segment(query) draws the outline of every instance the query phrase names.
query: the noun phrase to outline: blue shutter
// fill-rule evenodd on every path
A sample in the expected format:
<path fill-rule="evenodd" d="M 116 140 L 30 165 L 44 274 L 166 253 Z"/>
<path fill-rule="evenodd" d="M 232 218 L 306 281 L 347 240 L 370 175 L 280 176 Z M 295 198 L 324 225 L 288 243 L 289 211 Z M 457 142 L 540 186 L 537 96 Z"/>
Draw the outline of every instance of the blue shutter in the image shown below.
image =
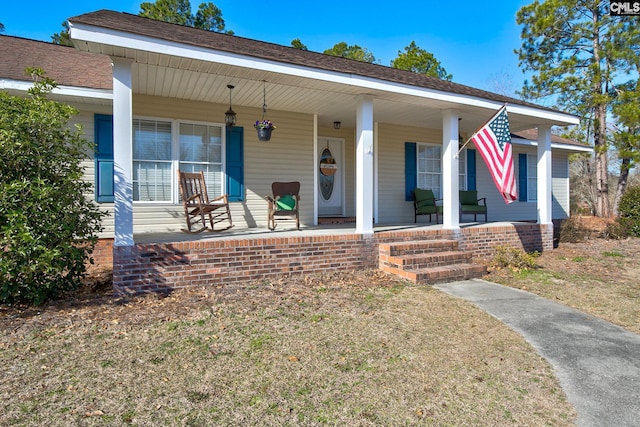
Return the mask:
<path fill-rule="evenodd" d="M 477 187 L 476 180 L 476 150 L 472 149 L 467 149 L 466 151 L 467 169 L 466 174 L 467 172 L 467 190 L 477 190 L 476 185 Z"/>
<path fill-rule="evenodd" d="M 94 119 L 94 130 L 95 152 L 94 158 L 95 168 L 94 174 L 95 176 L 95 193 L 97 202 L 114 202 L 114 164 L 113 129 L 113 117 L 109 115 L 95 114 Z"/>
<path fill-rule="evenodd" d="M 519 162 L 519 181 L 518 185 L 519 189 L 519 201 L 526 202 L 528 198 L 527 189 L 528 184 L 527 173 L 527 154 L 518 154 Z"/>
<path fill-rule="evenodd" d="M 416 187 L 417 183 L 417 144 L 412 142 L 405 142 L 405 201 L 413 201 L 413 191 Z"/>
<path fill-rule="evenodd" d="M 226 181 L 227 193 L 229 201 L 240 201 L 244 200 L 244 172 L 243 127 L 238 127 L 234 126 L 226 128 Z"/>

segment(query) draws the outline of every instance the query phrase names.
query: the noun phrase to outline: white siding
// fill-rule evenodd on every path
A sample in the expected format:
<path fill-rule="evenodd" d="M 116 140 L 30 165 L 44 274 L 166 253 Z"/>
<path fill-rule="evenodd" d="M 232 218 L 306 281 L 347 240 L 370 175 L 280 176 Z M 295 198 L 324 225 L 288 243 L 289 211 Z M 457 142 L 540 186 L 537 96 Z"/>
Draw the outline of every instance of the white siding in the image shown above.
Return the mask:
<path fill-rule="evenodd" d="M 313 224 L 313 116 L 287 112 L 269 111 L 265 117 L 273 121 L 276 127 L 269 142 L 259 142 L 253 123 L 262 118 L 262 108 L 245 108 L 233 106 L 237 116 L 237 126 L 244 126 L 244 167 L 245 201 L 230 203 L 233 223 L 238 227 L 266 227 L 267 213 L 267 204 L 264 197 L 271 194 L 271 183 L 275 181 L 301 181 L 300 217 L 303 224 Z M 188 120 L 218 123 L 223 122 L 227 106 L 204 103 L 197 103 L 180 100 L 142 96 L 136 96 L 133 103 L 135 116 Z M 177 231 L 184 227 L 184 212 L 181 204 L 150 204 L 134 203 L 134 233 L 157 231 Z"/>
<path fill-rule="evenodd" d="M 95 142 L 94 127 L 94 114 L 112 114 L 111 106 L 97 106 L 86 104 L 72 105 L 79 110 L 79 114 L 73 117 L 70 121 L 74 124 L 78 124 L 82 126 L 84 137 L 91 142 Z M 101 210 L 108 212 L 108 216 L 105 217 L 102 222 L 103 230 L 98 237 L 113 237 L 114 228 L 113 203 L 100 203 L 99 206 Z M 90 182 L 94 187 L 95 183 L 95 173 L 94 152 L 90 150 L 87 154 L 87 159 L 81 163 L 85 169 L 84 179 Z M 92 191 L 87 197 L 95 201 L 95 193 Z"/>
<path fill-rule="evenodd" d="M 552 160 L 552 219 L 564 219 L 568 218 L 570 214 L 569 175 L 569 167 L 568 154 L 557 151 L 553 151 Z"/>
<path fill-rule="evenodd" d="M 414 219 L 413 201 L 405 201 L 405 142 L 417 142 L 442 144 L 442 130 L 429 129 L 383 124 L 378 125 L 378 203 L 379 223 L 383 224 L 396 223 L 412 223 Z"/>
<path fill-rule="evenodd" d="M 263 197 L 271 193 L 271 183 L 275 181 L 301 181 L 301 224 L 313 224 L 314 188 L 314 175 L 313 116 L 288 112 L 268 111 L 267 117 L 277 125 L 270 142 L 259 142 L 252 124 L 263 117 L 261 108 L 245 108 L 234 106 L 238 116 L 237 126 L 244 127 L 244 167 L 245 201 L 231 203 L 232 218 L 237 227 L 255 227 L 266 228 L 267 204 Z M 378 214 L 377 223 L 384 224 L 413 222 L 413 203 L 405 200 L 405 142 L 442 144 L 442 130 L 401 126 L 379 123 L 377 136 Z M 227 106 L 145 96 L 134 96 L 133 107 L 135 116 L 222 123 Z M 507 206 L 497 191 L 479 153 L 476 157 L 477 185 L 479 197 L 487 197 L 489 221 L 536 220 L 537 203 L 517 201 Z M 175 232 L 184 227 L 184 215 L 182 205 L 169 203 L 159 204 L 134 203 L 134 233 L 170 231 Z M 353 129 L 339 129 L 318 128 L 318 134 L 345 139 L 345 207 L 347 216 L 355 216 L 355 138 Z M 555 150 L 552 157 L 553 219 L 566 218 L 569 213 L 568 175 L 567 154 Z M 77 105 L 81 112 L 74 121 L 83 125 L 86 138 L 94 141 L 94 114 L 112 114 L 109 106 Z M 104 221 L 103 237 L 113 237 L 113 203 L 101 203 L 100 207 L 111 213 Z M 515 169 L 518 177 L 518 153 L 536 154 L 535 147 L 516 146 L 514 150 Z M 85 178 L 93 183 L 94 166 L 93 153 L 88 153 Z M 462 221 L 468 221 L 470 217 L 465 216 Z"/>
<path fill-rule="evenodd" d="M 520 221 L 537 220 L 537 203 L 517 201 L 507 205 L 499 194 L 479 152 L 476 157 L 477 182 L 479 197 L 487 197 L 489 221 Z M 567 218 L 569 210 L 569 198 L 568 159 L 566 154 L 555 150 L 552 154 L 552 219 Z M 526 154 L 537 156 L 536 147 L 525 147 L 514 144 L 514 163 L 516 180 L 519 176 L 519 167 L 518 154 Z M 517 181 L 517 187 L 519 192 L 521 183 Z M 469 218 L 465 216 L 463 220 Z"/>

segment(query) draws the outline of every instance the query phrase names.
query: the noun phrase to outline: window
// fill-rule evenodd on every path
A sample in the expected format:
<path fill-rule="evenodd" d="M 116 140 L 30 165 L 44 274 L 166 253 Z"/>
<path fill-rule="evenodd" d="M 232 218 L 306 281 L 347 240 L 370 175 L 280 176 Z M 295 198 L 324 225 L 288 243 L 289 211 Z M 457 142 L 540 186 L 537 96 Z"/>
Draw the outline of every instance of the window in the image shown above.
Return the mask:
<path fill-rule="evenodd" d="M 537 201 L 537 156 L 532 154 L 527 154 L 527 201 L 532 202 Z"/>
<path fill-rule="evenodd" d="M 182 170 L 191 172 L 204 171 L 209 197 L 217 197 L 223 193 L 223 149 L 222 126 L 146 119 L 133 119 L 133 200 L 153 202 L 177 202 L 177 196 L 175 171 L 178 167 Z"/>
<path fill-rule="evenodd" d="M 419 188 L 432 190 L 436 198 L 441 198 L 441 174 L 442 170 L 441 165 L 441 146 L 419 143 L 417 146 L 418 151 L 417 156 L 417 187 Z"/>
<path fill-rule="evenodd" d="M 186 172 L 204 172 L 206 185 L 209 198 L 213 198 L 222 195 L 222 129 L 218 126 L 212 126 L 182 123 L 181 122 L 179 132 L 179 146 L 180 153 L 179 170 Z"/>
<path fill-rule="evenodd" d="M 172 201 L 172 135 L 171 122 L 165 122 L 150 120 L 143 120 L 133 119 L 133 201 Z"/>
<path fill-rule="evenodd" d="M 467 168 L 466 163 L 467 151 L 468 150 L 464 149 L 460 151 L 458 158 L 459 158 L 459 190 L 467 190 Z"/>
<path fill-rule="evenodd" d="M 428 144 L 418 143 L 417 148 L 418 152 L 417 157 L 417 187 L 425 189 L 432 189 L 436 198 L 442 198 L 442 146 Z M 462 150 L 459 154 L 459 184 L 460 190 L 467 190 L 467 184 L 466 150 Z"/>

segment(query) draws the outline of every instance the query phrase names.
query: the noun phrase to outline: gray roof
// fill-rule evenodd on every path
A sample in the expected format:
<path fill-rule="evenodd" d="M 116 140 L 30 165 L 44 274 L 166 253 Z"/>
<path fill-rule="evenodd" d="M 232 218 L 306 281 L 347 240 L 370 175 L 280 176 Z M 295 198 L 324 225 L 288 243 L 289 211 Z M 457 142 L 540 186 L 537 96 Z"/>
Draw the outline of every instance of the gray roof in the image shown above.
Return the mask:
<path fill-rule="evenodd" d="M 73 47 L 9 36 L 0 36 L 0 62 L 0 78 L 21 81 L 31 81 L 31 77 L 24 72 L 27 67 L 36 67 L 44 69 L 46 76 L 54 80 L 58 85 L 62 85 L 95 89 L 112 89 L 112 78 L 111 61 L 108 56 L 79 51 Z"/>
<path fill-rule="evenodd" d="M 558 111 L 553 109 L 463 85 L 408 71 L 324 54 L 226 34 L 213 32 L 159 21 L 126 13 L 107 10 L 101 10 L 69 18 L 70 23 L 87 25 L 199 47 L 208 48 L 230 53 L 299 66 L 310 67 L 317 69 L 350 74 L 418 87 L 505 103 L 527 106 L 548 111 Z"/>

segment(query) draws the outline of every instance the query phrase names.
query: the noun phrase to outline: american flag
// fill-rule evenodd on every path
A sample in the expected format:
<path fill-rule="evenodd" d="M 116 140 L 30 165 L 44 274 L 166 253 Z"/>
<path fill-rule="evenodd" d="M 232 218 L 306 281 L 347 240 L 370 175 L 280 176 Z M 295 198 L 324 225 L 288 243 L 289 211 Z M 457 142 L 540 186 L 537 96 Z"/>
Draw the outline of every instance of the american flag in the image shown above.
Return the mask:
<path fill-rule="evenodd" d="M 490 171 L 495 184 L 507 204 L 511 203 L 517 199 L 512 151 L 511 136 L 508 117 L 505 105 L 481 128 L 471 137 L 476 147 L 482 156 Z"/>

